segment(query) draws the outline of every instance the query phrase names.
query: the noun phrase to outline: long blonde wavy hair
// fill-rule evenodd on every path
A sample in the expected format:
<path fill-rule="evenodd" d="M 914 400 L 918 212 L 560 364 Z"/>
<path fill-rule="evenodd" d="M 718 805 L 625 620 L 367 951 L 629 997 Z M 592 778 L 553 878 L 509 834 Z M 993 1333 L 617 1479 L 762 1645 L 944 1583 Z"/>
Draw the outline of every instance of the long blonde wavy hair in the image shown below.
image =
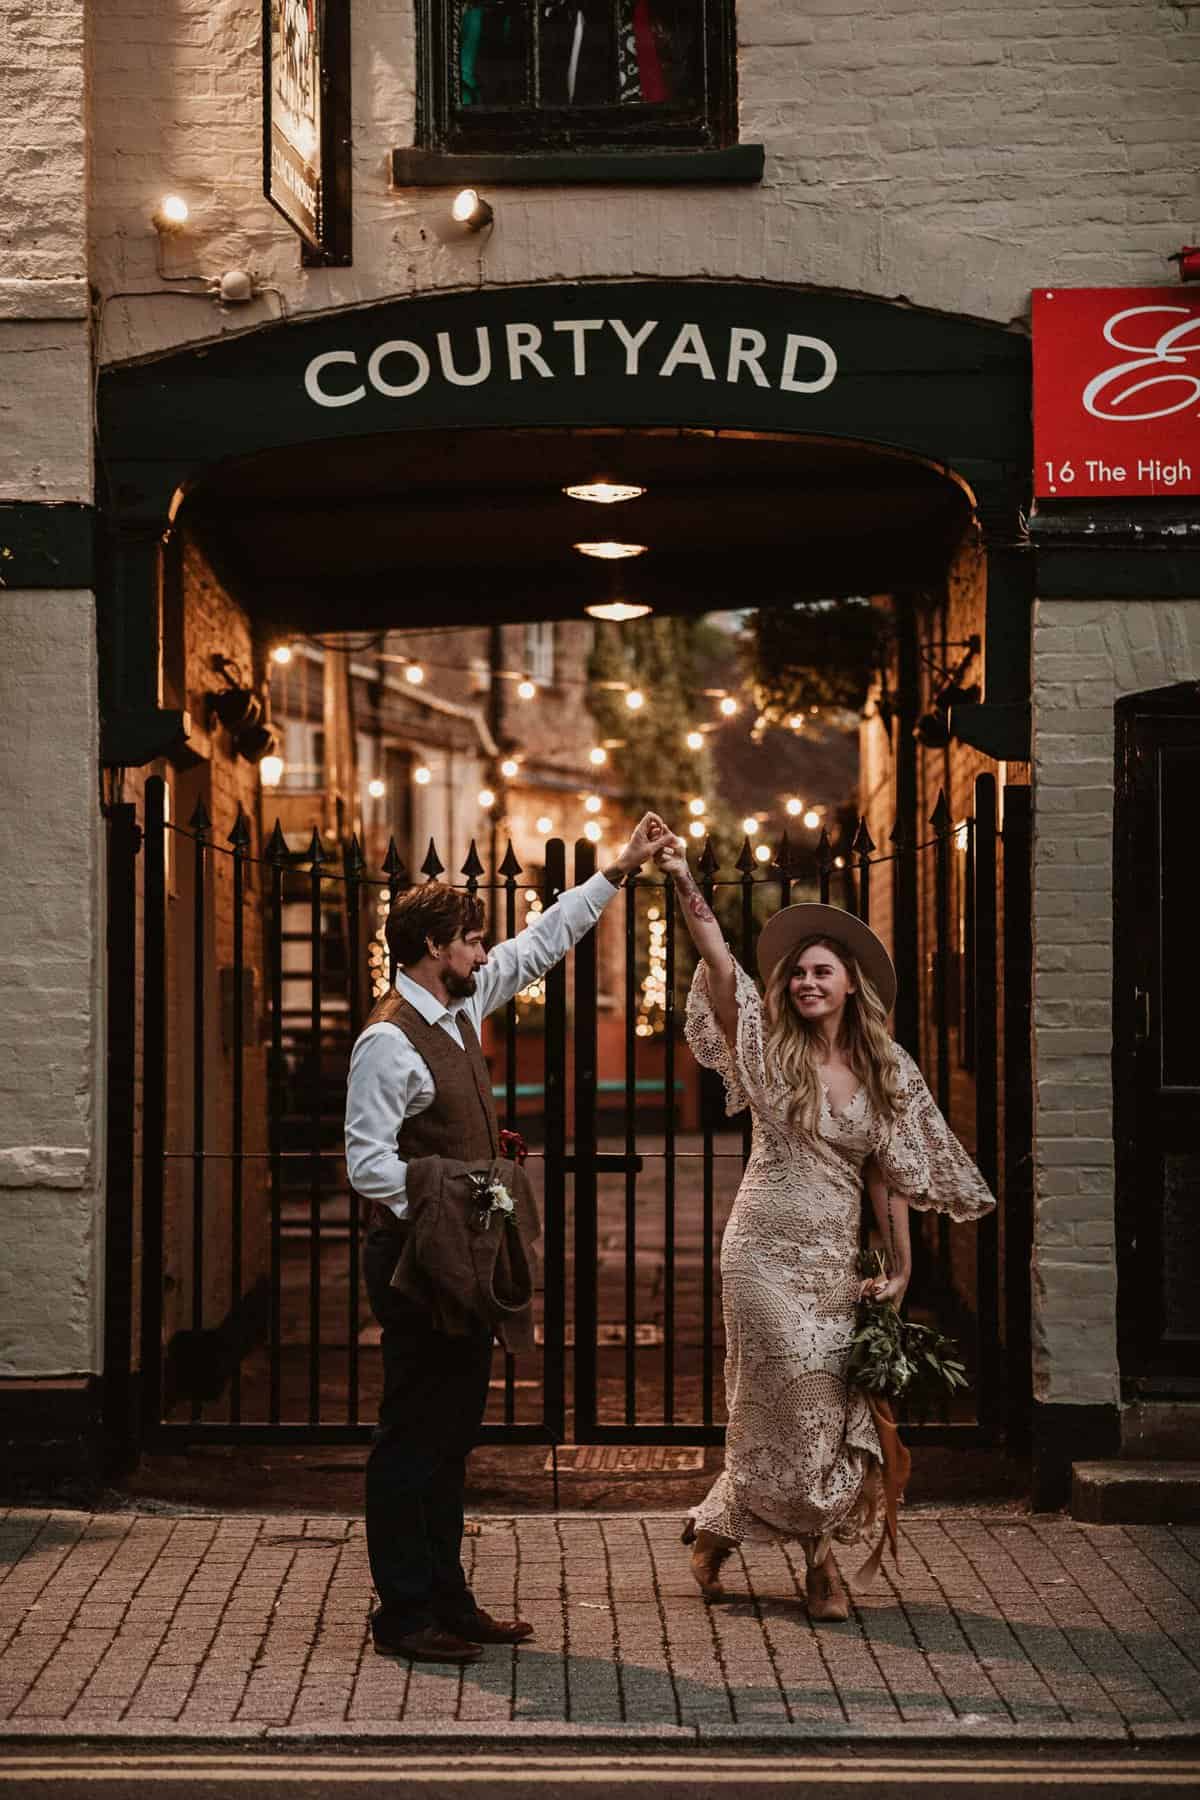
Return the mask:
<path fill-rule="evenodd" d="M 813 935 L 788 951 L 775 965 L 766 984 L 767 1035 L 764 1047 L 766 1060 L 777 1069 L 792 1093 L 787 1115 L 789 1126 L 811 1137 L 817 1133 L 823 1091 L 820 1072 L 821 1035 L 817 1027 L 804 1020 L 790 1003 L 787 988 L 795 967 L 805 952 L 820 945 L 831 950 L 846 970 L 854 989 L 847 995 L 837 1044 L 865 1090 L 872 1107 L 888 1123 L 898 1112 L 899 1075 L 894 1045 L 887 1027 L 887 1014 L 876 988 L 862 970 L 849 947 L 825 935 Z"/>

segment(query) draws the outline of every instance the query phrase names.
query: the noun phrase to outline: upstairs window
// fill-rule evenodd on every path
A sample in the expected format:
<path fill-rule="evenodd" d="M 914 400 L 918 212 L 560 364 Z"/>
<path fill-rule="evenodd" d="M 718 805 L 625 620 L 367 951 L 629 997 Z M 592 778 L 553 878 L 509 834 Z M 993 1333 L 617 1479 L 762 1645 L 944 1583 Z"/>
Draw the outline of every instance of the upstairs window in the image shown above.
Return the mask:
<path fill-rule="evenodd" d="M 564 151 L 622 147 L 715 149 L 735 142 L 733 0 L 527 0 L 424 0 L 422 138 L 427 147 L 450 152 L 543 150 Z"/>

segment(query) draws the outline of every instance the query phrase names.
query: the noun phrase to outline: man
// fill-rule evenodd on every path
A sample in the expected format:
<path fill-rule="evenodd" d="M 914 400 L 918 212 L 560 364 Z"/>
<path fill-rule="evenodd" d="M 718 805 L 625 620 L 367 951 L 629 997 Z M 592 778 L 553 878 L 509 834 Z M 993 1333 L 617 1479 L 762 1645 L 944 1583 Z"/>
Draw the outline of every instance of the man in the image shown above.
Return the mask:
<path fill-rule="evenodd" d="M 641 867 L 667 832 L 661 820 L 648 813 L 612 865 L 563 895 L 530 927 L 489 951 L 484 940 L 484 906 L 462 891 L 434 882 L 399 895 L 390 911 L 385 934 L 398 971 L 393 989 L 379 1002 L 352 1052 L 344 1131 L 350 1185 L 375 1205 L 364 1252 L 364 1273 L 372 1309 L 383 1329 L 384 1388 L 378 1434 L 366 1471 L 366 1529 L 372 1576 L 380 1603 L 370 1622 L 377 1652 L 424 1661 L 463 1663 L 479 1660 L 484 1643 L 516 1643 L 533 1631 L 521 1620 L 495 1620 L 477 1607 L 461 1565 L 465 1460 L 476 1439 L 486 1405 L 493 1335 L 484 1324 L 471 1336 L 453 1337 L 437 1332 L 424 1312 L 390 1288 L 390 1278 L 405 1241 L 407 1163 L 433 1154 L 467 1161 L 495 1156 L 498 1130 L 489 1074 L 479 1044 L 481 1021 L 557 963 L 595 923 L 627 874 Z"/>

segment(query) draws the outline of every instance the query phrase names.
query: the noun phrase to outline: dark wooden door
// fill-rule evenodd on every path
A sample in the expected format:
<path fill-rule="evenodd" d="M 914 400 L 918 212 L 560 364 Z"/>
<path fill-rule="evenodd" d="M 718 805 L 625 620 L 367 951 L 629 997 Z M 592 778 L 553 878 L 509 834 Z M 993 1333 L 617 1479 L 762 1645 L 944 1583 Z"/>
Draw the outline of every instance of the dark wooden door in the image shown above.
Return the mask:
<path fill-rule="evenodd" d="M 1131 1392 L 1167 1392 L 1200 1376 L 1200 952 L 1195 825 L 1200 814 L 1200 694 L 1190 685 L 1122 702 L 1118 715 L 1118 773 L 1116 833 L 1114 1073 L 1116 1112 L 1117 1238 L 1122 1376 Z"/>

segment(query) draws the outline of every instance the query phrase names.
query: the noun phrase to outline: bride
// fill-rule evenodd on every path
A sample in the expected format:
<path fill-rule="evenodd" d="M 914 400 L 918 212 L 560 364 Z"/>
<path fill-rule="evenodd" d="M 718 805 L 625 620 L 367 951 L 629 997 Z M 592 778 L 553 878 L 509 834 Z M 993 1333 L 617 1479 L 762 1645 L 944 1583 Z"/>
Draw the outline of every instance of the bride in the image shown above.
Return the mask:
<path fill-rule="evenodd" d="M 899 1306 L 911 1269 L 908 1208 L 936 1209 L 959 1221 L 977 1219 L 996 1204 L 977 1169 L 947 1126 L 912 1059 L 892 1040 L 886 1023 L 897 992 L 895 972 L 884 944 L 855 916 L 831 905 L 794 904 L 773 915 L 760 934 L 757 954 L 766 1000 L 731 954 L 719 926 L 689 871 L 683 839 L 672 839 L 656 853 L 656 862 L 672 879 L 700 959 L 687 1003 L 686 1038 L 698 1061 L 722 1074 L 729 1114 L 750 1106 L 753 1122 L 752 1151 L 726 1228 L 721 1251 L 728 1421 L 725 1470 L 691 1514 L 684 1535 L 696 1580 L 707 1597 L 720 1594 L 720 1565 L 740 1541 L 795 1540 L 805 1549 L 809 1614 L 816 1620 L 845 1620 L 849 1604 L 830 1544 L 852 1545 L 874 1534 L 883 1494 L 881 1441 L 865 1394 L 845 1379 L 859 1293 Z M 863 1284 L 858 1275 L 860 1195 L 864 1179 L 888 1257 L 889 1275 Z"/>

